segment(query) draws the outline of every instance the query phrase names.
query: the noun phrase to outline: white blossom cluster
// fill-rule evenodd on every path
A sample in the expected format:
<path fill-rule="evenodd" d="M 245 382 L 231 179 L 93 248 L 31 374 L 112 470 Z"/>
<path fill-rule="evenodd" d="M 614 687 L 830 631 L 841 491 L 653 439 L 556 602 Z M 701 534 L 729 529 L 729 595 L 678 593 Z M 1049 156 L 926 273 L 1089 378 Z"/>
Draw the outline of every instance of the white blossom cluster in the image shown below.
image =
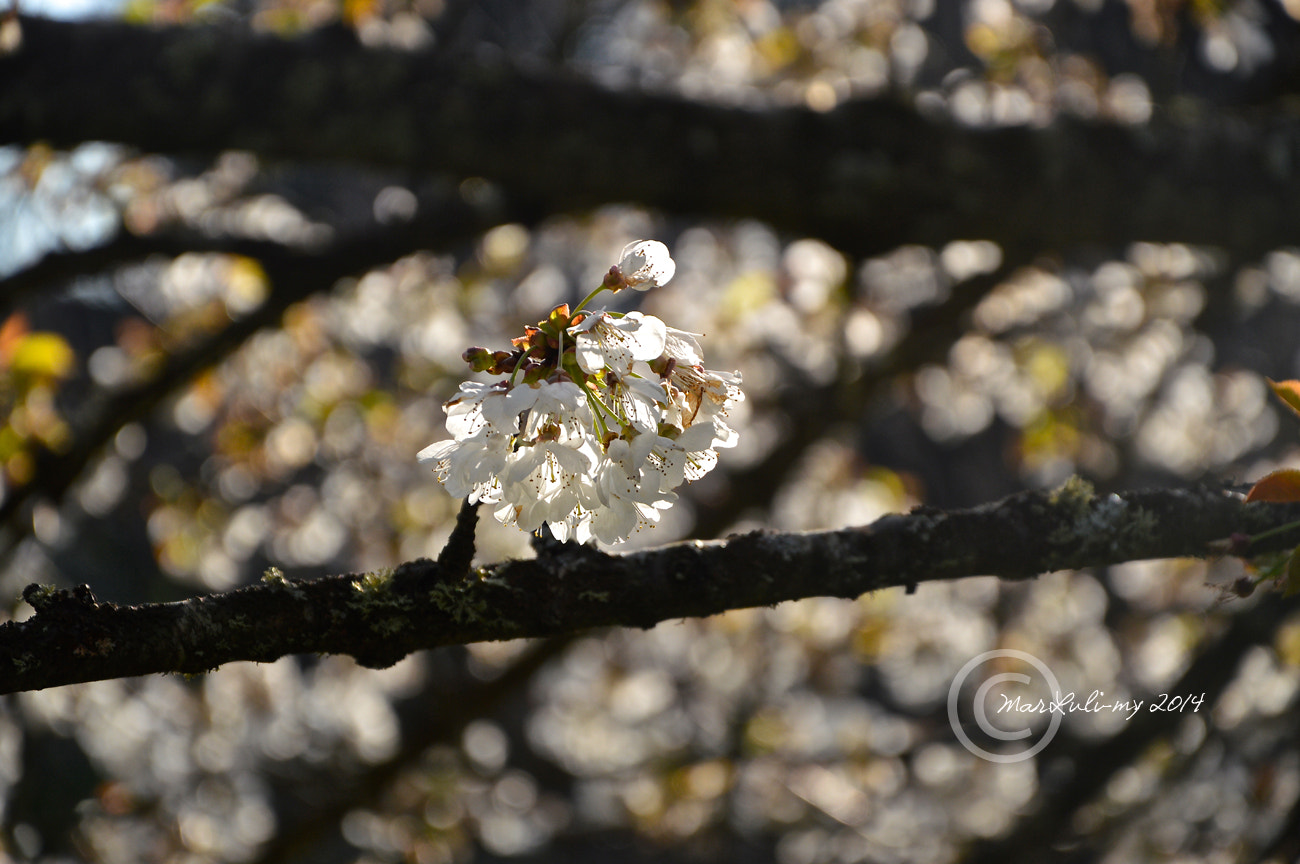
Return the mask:
<path fill-rule="evenodd" d="M 423 449 L 417 458 L 431 464 L 451 495 L 493 505 L 497 520 L 532 532 L 546 522 L 557 539 L 617 543 L 653 522 L 676 500 L 675 487 L 705 475 L 717 463 L 717 448 L 735 446 L 738 434 L 726 422 L 728 407 L 744 399 L 738 374 L 705 369 L 697 336 L 668 326 L 658 318 L 638 312 L 582 311 L 587 302 L 603 291 L 648 290 L 671 280 L 676 268 L 666 246 L 654 240 L 629 244 L 600 287 L 572 312 L 564 304 L 513 342 L 513 352 L 471 348 L 464 355 L 474 370 L 504 377 L 490 383 L 467 381 L 445 407 L 450 438 Z"/>

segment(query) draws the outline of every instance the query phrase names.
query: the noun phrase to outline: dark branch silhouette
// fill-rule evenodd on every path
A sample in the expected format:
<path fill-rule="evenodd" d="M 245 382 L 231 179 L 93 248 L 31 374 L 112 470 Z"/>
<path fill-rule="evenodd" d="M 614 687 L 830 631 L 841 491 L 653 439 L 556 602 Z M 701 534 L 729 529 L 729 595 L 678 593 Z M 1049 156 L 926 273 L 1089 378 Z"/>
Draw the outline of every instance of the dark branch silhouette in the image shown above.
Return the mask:
<path fill-rule="evenodd" d="M 813 533 L 756 532 L 711 542 L 692 541 L 618 556 L 570 543 L 544 551 L 541 557 L 479 567 L 464 579 L 423 558 L 386 571 L 305 581 L 270 571 L 260 585 L 179 602 L 126 607 L 98 602 L 84 585 L 73 591 L 32 585 L 23 596 L 37 611 L 31 619 L 0 625 L 0 692 L 158 672 L 198 673 L 235 660 L 271 661 L 293 653 L 346 653 L 368 666 L 388 666 L 415 650 L 455 644 L 563 634 L 603 626 L 650 627 L 662 621 L 815 596 L 853 597 L 884 588 L 981 574 L 1021 580 L 1052 570 L 1098 566 L 1139 559 L 1210 555 L 1212 538 L 1259 534 L 1300 519 L 1300 505 L 1245 504 L 1236 493 L 1208 488 L 1099 495 L 1079 480 L 1051 492 L 1025 492 L 970 510 L 946 512 L 931 508 L 885 517 L 869 526 Z M 1254 555 L 1297 543 L 1299 526 L 1234 551 Z"/>
<path fill-rule="evenodd" d="M 559 656 L 573 643 L 568 637 L 538 641 L 496 678 L 483 682 L 464 674 L 450 686 L 447 677 L 428 672 L 418 692 L 394 706 L 402 732 L 400 747 L 387 759 L 341 778 L 334 766 L 304 765 L 309 779 L 297 783 L 298 788 L 329 790 L 306 814 L 286 819 L 276 837 L 263 848 L 253 864 L 272 864 L 307 857 L 323 833 L 338 830 L 348 812 L 379 800 L 404 771 L 411 769 L 425 750 L 440 743 L 452 742 L 473 719 L 492 715 L 503 703 L 518 696 L 539 669 Z"/>
<path fill-rule="evenodd" d="M 256 257 L 268 281 L 269 295 L 261 306 L 219 330 L 171 352 L 156 373 L 114 390 L 101 391 L 72 418 L 73 434 L 71 441 L 58 450 L 38 446 L 33 454 L 36 471 L 33 482 L 11 489 L 0 505 L 0 555 L 7 551 L 31 529 L 27 505 L 37 498 L 58 501 L 120 427 L 146 415 L 171 394 L 239 348 L 250 337 L 263 328 L 278 326 L 285 311 L 294 304 L 331 288 L 339 279 L 381 266 L 420 249 L 466 241 L 485 229 L 511 218 L 525 218 L 503 199 L 467 200 L 453 193 L 424 198 L 415 218 L 398 225 L 381 226 L 333 241 L 319 248 L 299 248 L 270 242 L 242 239 L 212 240 L 201 248 Z M 124 234 L 102 248 L 78 253 L 52 253 L 32 268 L 0 281 L 0 306 L 40 284 L 30 275 L 33 271 L 47 278 L 67 278 L 86 267 L 100 267 L 111 261 L 133 260 L 150 253 L 181 254 L 184 240 L 170 235 L 141 237 Z"/>
<path fill-rule="evenodd" d="M 856 100 L 825 113 L 799 108 L 743 109 L 702 103 L 668 95 L 610 90 L 570 74 L 535 72 L 428 51 L 403 52 L 365 48 L 345 28 L 326 28 L 293 40 L 209 27 L 148 29 L 111 22 L 66 24 L 23 17 L 22 47 L 0 60 L 0 142 L 49 141 L 59 146 L 104 139 L 158 152 L 209 154 L 234 148 L 282 159 L 341 161 L 488 179 L 554 213 L 628 200 L 674 212 L 763 219 L 780 229 L 821 238 L 851 255 L 876 254 L 907 242 L 934 244 L 975 237 L 1041 249 L 1065 249 L 1087 244 L 1125 245 L 1135 239 L 1216 245 L 1248 258 L 1295 240 L 1300 174 L 1288 168 L 1300 147 L 1300 122 L 1278 114 L 1263 122 L 1225 112 L 1179 118 L 1158 115 L 1146 124 L 1130 126 L 1059 118 L 1046 128 L 967 129 L 892 99 Z"/>
<path fill-rule="evenodd" d="M 963 860 L 967 864 L 992 864 L 996 862 L 1063 862 L 1076 860 L 1074 842 L 1086 842 L 1086 838 L 1062 827 L 1073 825 L 1072 816 L 1096 798 L 1115 774 L 1135 762 L 1154 741 L 1173 734 L 1187 718 L 1181 713 L 1148 711 L 1137 716 L 1112 737 L 1053 755 L 1071 761 L 1075 767 L 1069 781 L 1044 790 L 1031 811 L 1021 818 L 1010 832 L 999 839 L 974 844 Z M 1207 705 L 1215 705 L 1236 674 L 1243 658 L 1251 648 L 1272 642 L 1278 629 L 1300 605 L 1293 596 L 1284 600 L 1270 598 L 1232 618 L 1224 632 L 1207 640 L 1183 675 L 1168 687 L 1168 693 L 1208 693 Z"/>

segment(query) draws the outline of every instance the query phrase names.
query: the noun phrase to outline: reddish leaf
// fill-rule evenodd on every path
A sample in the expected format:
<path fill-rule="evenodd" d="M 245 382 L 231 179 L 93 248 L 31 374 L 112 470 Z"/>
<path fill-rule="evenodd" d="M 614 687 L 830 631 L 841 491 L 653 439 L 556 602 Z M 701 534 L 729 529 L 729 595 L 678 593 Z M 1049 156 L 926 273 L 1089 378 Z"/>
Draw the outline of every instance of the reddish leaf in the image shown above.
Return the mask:
<path fill-rule="evenodd" d="M 1247 502 L 1259 501 L 1285 503 L 1300 501 L 1300 469 L 1282 469 L 1270 473 L 1259 480 L 1251 489 L 1245 498 Z"/>
<path fill-rule="evenodd" d="M 1296 413 L 1300 415 L 1300 381 L 1292 380 L 1277 382 L 1266 378 L 1275 395 Z"/>

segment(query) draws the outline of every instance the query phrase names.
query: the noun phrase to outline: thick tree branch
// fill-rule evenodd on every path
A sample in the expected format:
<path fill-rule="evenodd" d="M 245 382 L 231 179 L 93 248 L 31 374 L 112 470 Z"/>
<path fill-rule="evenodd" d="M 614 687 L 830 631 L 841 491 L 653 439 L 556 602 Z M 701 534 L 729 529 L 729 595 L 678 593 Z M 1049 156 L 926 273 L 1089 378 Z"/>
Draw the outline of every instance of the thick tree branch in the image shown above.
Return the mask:
<path fill-rule="evenodd" d="M 469 580 L 447 580 L 436 561 L 418 560 L 389 571 L 298 582 L 271 572 L 260 585 L 180 602 L 126 607 L 97 602 L 85 587 L 72 592 L 32 586 L 23 595 L 38 611 L 32 619 L 0 625 L 0 692 L 158 672 L 198 673 L 234 660 L 270 661 L 294 653 L 347 653 L 369 666 L 386 666 L 416 650 L 452 644 L 553 635 L 603 626 L 649 627 L 661 621 L 815 596 L 855 597 L 877 589 L 982 574 L 1020 580 L 1051 570 L 1106 565 L 1130 560 L 1209 555 L 1208 539 L 1258 533 L 1300 519 L 1300 505 L 1245 504 L 1237 494 L 1209 488 L 1143 491 L 1101 497 L 1078 480 L 1052 492 L 1026 492 L 971 510 L 945 512 L 927 508 L 884 518 L 869 526 L 803 534 L 757 532 L 712 542 L 692 541 L 621 556 L 570 544 L 537 559 L 508 562 L 471 571 Z M 1300 529 L 1279 532 L 1248 550 L 1257 554 L 1300 542 Z"/>
<path fill-rule="evenodd" d="M 272 157 L 350 161 L 486 177 L 554 212 L 627 199 L 677 212 L 761 218 L 784 230 L 820 237 L 848 252 L 868 256 L 909 241 L 932 244 L 973 236 L 1045 249 L 1151 240 L 1217 245 L 1248 257 L 1295 241 L 1300 215 L 1292 203 L 1300 197 L 1300 121 L 1277 116 L 1265 122 L 1221 113 L 1162 115 L 1143 127 L 1096 124 L 1061 118 L 1046 128 L 965 129 L 890 99 L 853 101 L 825 114 L 801 109 L 750 110 L 703 104 L 671 96 L 612 91 L 574 77 L 521 71 L 423 52 L 364 49 L 341 27 L 291 41 L 208 27 L 147 29 L 109 22 L 59 23 L 24 17 L 22 46 L 0 60 L 0 142 L 74 144 L 88 140 L 117 141 L 152 151 L 209 153 L 236 147 Z"/>
<path fill-rule="evenodd" d="M 176 257 L 189 252 L 208 252 L 243 256 L 256 259 L 269 258 L 283 258 L 295 251 L 301 256 L 313 250 L 295 250 L 284 244 L 268 241 L 240 238 L 205 236 L 196 232 L 166 231 L 144 235 L 122 231 L 102 245 L 80 250 L 59 250 L 49 252 L 33 264 L 0 280 L 0 317 L 5 316 L 29 297 L 42 290 L 68 283 L 78 278 L 105 272 L 123 264 L 143 261 L 152 256 Z"/>

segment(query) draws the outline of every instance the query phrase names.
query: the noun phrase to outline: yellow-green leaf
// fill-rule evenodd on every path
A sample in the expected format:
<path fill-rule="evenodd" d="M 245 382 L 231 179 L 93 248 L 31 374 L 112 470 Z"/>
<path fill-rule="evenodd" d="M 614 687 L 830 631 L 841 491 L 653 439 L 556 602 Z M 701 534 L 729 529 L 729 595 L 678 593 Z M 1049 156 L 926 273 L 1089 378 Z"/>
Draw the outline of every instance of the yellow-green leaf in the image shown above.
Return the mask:
<path fill-rule="evenodd" d="M 1277 382 L 1266 378 L 1275 395 L 1296 413 L 1300 415 L 1300 381 L 1292 380 Z"/>
<path fill-rule="evenodd" d="M 1281 469 L 1270 473 L 1256 482 L 1245 498 L 1247 502 L 1257 501 L 1287 503 L 1300 501 L 1300 469 Z"/>
<path fill-rule="evenodd" d="M 59 334 L 44 332 L 35 332 L 25 335 L 15 348 L 11 360 L 11 367 L 14 372 L 43 377 L 63 378 L 70 373 L 75 363 L 75 352 Z"/>
<path fill-rule="evenodd" d="M 1300 548 L 1293 550 L 1287 561 L 1281 586 L 1284 597 L 1288 597 L 1300 592 Z"/>

